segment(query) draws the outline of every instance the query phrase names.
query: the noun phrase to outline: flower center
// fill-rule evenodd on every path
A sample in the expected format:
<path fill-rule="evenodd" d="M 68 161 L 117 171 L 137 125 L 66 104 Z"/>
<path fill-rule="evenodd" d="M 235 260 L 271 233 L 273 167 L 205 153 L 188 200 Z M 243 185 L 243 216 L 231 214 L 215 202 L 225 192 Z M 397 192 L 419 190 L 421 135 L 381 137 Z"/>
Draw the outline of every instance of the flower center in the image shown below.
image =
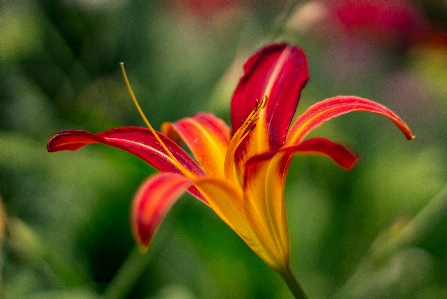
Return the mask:
<path fill-rule="evenodd" d="M 266 95 L 260 100 L 256 100 L 255 106 L 251 113 L 250 113 L 241 127 L 236 131 L 231 140 L 226 153 L 224 165 L 224 172 L 225 178 L 230 180 L 235 181 L 235 174 L 234 170 L 236 166 L 234 162 L 235 160 L 235 154 L 237 149 L 244 139 L 253 131 L 256 126 L 255 122 L 258 120 L 258 115 L 261 110 L 265 108 L 268 99 Z M 241 178 L 240 173 L 238 173 L 238 181 L 240 182 Z"/>

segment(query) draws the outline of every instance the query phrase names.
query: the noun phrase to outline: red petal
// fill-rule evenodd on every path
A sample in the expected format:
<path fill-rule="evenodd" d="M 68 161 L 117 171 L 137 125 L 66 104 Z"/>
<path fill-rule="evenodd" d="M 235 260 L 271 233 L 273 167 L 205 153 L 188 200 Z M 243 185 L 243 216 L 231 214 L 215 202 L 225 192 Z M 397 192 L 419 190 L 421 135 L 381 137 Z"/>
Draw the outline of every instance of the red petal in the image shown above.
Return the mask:
<path fill-rule="evenodd" d="M 352 96 L 339 96 L 330 98 L 317 103 L 309 107 L 303 114 L 299 115 L 291 127 L 288 133 L 286 143 L 289 144 L 295 144 L 300 143 L 309 132 L 320 125 L 324 122 L 340 115 L 351 112 L 370 112 L 382 115 L 391 120 L 403 133 L 409 140 L 413 138 L 412 132 L 402 119 L 392 111 L 386 107 L 373 101 L 358 97 Z"/>
<path fill-rule="evenodd" d="M 85 131 L 77 130 L 63 131 L 58 133 L 51 138 L 47 145 L 48 152 L 55 152 L 65 150 L 76 150 L 86 145 L 93 143 L 100 143 L 118 148 L 126 151 L 142 159 L 159 170 L 165 172 L 175 172 L 180 173 L 180 171 L 175 165 L 171 158 L 160 145 L 149 129 L 138 127 L 121 127 L 95 134 Z M 191 157 L 185 152 L 174 142 L 160 133 L 159 136 L 178 161 L 188 170 L 193 174 L 200 176 L 205 175 L 203 171 Z"/>
<path fill-rule="evenodd" d="M 193 180 L 184 176 L 172 173 L 161 173 L 149 178 L 141 185 L 134 198 L 131 213 L 131 223 L 134 236 L 143 247 L 147 248 L 162 221 L 171 207 L 188 188 L 192 186 Z"/>
<path fill-rule="evenodd" d="M 282 148 L 278 151 L 273 151 L 255 156 L 247 161 L 246 169 L 247 173 L 245 179 L 249 180 L 256 176 L 257 164 L 265 162 L 269 160 L 272 161 L 274 156 L 285 154 L 282 158 L 282 162 L 278 162 L 278 176 L 284 177 L 287 171 L 289 158 L 294 154 L 321 154 L 329 157 L 330 158 L 341 167 L 350 170 L 358 161 L 358 157 L 347 149 L 344 146 L 324 138 L 311 138 L 304 141 L 299 144 L 291 145 Z"/>
<path fill-rule="evenodd" d="M 207 173 L 208 175 L 216 177 L 223 176 L 223 171 L 225 156 L 230 140 L 230 131 L 228 127 L 223 121 L 212 114 L 206 113 L 200 113 L 192 117 L 182 119 L 173 123 L 167 123 L 163 124 L 162 131 L 169 137 L 174 140 L 179 138 L 185 142 L 188 146 L 201 166 Z"/>
<path fill-rule="evenodd" d="M 268 146 L 272 149 L 279 149 L 283 144 L 291 121 L 295 113 L 302 89 L 305 85 L 308 79 L 308 69 L 305 55 L 298 47 L 285 44 L 275 44 L 266 47 L 253 55 L 246 63 L 244 67 L 245 74 L 240 80 L 239 84 L 236 89 L 231 102 L 231 119 L 233 132 L 235 132 L 244 122 L 254 107 L 257 99 L 261 100 L 264 96 L 268 97 L 267 107 L 260 114 L 257 123 L 257 127 L 253 133 L 257 134 L 256 138 L 267 139 Z M 250 134 L 247 139 L 253 138 L 253 134 Z M 265 150 L 261 149 L 257 152 L 260 153 Z"/>
<path fill-rule="evenodd" d="M 308 154 L 312 153 L 325 155 L 329 157 L 341 167 L 348 170 L 352 168 L 356 163 L 358 161 L 358 157 L 352 153 L 343 146 L 324 138 L 311 138 L 297 145 L 288 146 L 281 149 L 281 151 L 292 153 L 304 153 Z"/>

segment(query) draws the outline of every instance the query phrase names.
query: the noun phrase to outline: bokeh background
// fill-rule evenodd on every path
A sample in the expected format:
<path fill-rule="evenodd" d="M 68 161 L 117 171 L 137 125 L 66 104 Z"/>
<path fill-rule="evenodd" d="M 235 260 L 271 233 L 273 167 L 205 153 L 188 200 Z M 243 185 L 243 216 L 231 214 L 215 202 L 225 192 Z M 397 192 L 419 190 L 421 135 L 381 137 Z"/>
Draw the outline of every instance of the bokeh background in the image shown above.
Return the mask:
<path fill-rule="evenodd" d="M 447 2 L 442 0 L 277 1 L 259 0 L 210 1 L 62 0 L 13 1 L 0 0 L 0 193 L 3 200 L 0 210 L 0 298 L 155 298 L 292 298 L 285 283 L 272 271 L 210 210 L 187 194 L 170 211 L 147 254 L 137 251 L 129 227 L 130 201 L 139 184 L 155 170 L 128 153 L 94 144 L 76 152 L 46 153 L 46 142 L 56 132 L 67 129 L 81 129 L 97 132 L 124 125 L 144 125 L 130 99 L 119 69 L 119 62 L 124 62 L 138 100 L 154 127 L 202 111 L 209 111 L 228 121 L 230 100 L 246 58 L 263 45 L 277 41 L 296 43 L 307 52 L 311 78 L 303 92 L 298 113 L 317 101 L 340 94 L 353 94 L 375 100 L 390 107 L 408 123 L 417 137 L 409 143 L 388 120 L 376 115 L 359 113 L 343 116 L 323 125 L 314 133 L 345 144 L 363 157 L 362 161 L 350 172 L 343 171 L 324 157 L 298 156 L 293 161 L 286 188 L 287 207 L 292 245 L 292 267 L 310 298 L 447 298 L 447 218 L 442 216 L 446 205 L 439 205 L 440 217 L 429 220 L 426 231 L 409 244 L 382 258 L 358 278 L 350 279 L 381 233 L 391 234 L 423 209 L 447 182 Z"/>

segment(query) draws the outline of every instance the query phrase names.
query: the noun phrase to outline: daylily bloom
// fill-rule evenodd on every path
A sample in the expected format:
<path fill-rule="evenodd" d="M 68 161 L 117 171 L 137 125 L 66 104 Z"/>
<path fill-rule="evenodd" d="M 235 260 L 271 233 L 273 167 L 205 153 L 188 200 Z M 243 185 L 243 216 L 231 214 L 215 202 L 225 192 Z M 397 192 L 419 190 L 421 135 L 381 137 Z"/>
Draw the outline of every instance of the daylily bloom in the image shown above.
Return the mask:
<path fill-rule="evenodd" d="M 231 129 L 220 119 L 209 113 L 202 113 L 171 123 L 162 124 L 162 132 L 155 132 L 148 122 L 149 128 L 133 127 L 121 127 L 95 134 L 85 131 L 75 130 L 59 132 L 51 138 L 47 146 L 49 151 L 76 150 L 90 143 L 100 143 L 122 149 L 141 158 L 161 172 L 150 177 L 141 185 L 133 201 L 131 220 L 134 236 L 143 247 L 147 247 L 167 212 L 186 190 L 210 208 L 241 237 L 252 250 L 270 267 L 282 275 L 297 297 L 299 292 L 293 284 L 293 275 L 290 269 L 290 246 L 284 199 L 284 186 L 291 159 L 294 154 L 321 154 L 327 156 L 344 169 L 351 169 L 357 161 L 357 157 L 343 146 L 324 138 L 306 138 L 309 132 L 331 118 L 353 111 L 365 111 L 383 115 L 392 121 L 409 140 L 413 137 L 409 128 L 397 115 L 387 108 L 375 102 L 355 96 L 337 96 L 314 104 L 292 122 L 300 98 L 300 94 L 308 79 L 308 69 L 305 54 L 297 46 L 285 44 L 274 44 L 263 48 L 252 56 L 244 66 L 245 74 L 240 80 L 231 102 Z M 187 145 L 195 158 L 190 157 L 179 145 L 182 141 Z"/>

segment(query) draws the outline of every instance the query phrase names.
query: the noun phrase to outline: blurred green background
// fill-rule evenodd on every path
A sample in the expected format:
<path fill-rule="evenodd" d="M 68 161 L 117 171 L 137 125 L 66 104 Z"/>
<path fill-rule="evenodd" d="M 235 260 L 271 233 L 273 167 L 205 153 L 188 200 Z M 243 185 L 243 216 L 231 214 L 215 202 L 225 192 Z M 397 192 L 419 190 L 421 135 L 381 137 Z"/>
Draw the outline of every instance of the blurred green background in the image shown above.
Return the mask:
<path fill-rule="evenodd" d="M 138 100 L 154 127 L 202 111 L 209 111 L 228 121 L 230 100 L 246 58 L 261 46 L 276 41 L 296 43 L 307 52 L 311 79 L 303 92 L 298 112 L 324 98 L 341 94 L 353 94 L 375 100 L 390 107 L 408 123 L 417 137 L 409 143 L 388 120 L 376 115 L 360 113 L 344 116 L 323 125 L 314 133 L 342 143 L 362 155 L 362 160 L 350 173 L 342 170 L 325 158 L 299 155 L 293 161 L 287 183 L 286 193 L 292 248 L 292 267 L 310 298 L 330 298 L 338 294 L 345 298 L 447 298 L 447 217 L 433 218 L 425 234 L 381 260 L 341 292 L 379 234 L 391 227 L 390 234 L 422 210 L 447 182 L 447 5 L 445 1 L 376 1 L 374 5 L 403 4 L 366 15 L 359 10 L 334 5 L 347 1 L 220 1 L 44 0 L 26 1 L 0 0 L 0 191 L 4 206 L 0 210 L 0 298 L 156 298 L 292 298 L 285 283 L 258 258 L 213 212 L 187 194 L 176 204 L 161 227 L 150 250 L 145 255 L 136 251 L 129 227 L 129 211 L 131 198 L 141 182 L 154 171 L 149 165 L 126 153 L 99 145 L 90 146 L 76 152 L 46 153 L 46 142 L 56 132 L 67 129 L 81 129 L 97 132 L 124 125 L 144 125 L 130 99 L 119 69 L 119 62 L 124 62 Z M 354 18 L 343 19 L 342 11 Z"/>

